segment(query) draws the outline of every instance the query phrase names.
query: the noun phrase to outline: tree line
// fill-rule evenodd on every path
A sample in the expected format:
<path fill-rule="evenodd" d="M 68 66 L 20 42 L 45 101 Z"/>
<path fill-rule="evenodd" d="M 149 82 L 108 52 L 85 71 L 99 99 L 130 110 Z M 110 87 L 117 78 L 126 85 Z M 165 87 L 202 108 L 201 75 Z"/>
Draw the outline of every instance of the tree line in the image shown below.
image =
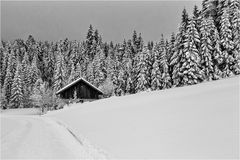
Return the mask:
<path fill-rule="evenodd" d="M 87 79 L 88 81 L 102 90 L 107 97 L 114 95 L 119 96 L 136 93 L 144 91 L 159 90 L 196 84 L 206 81 L 216 80 L 240 74 L 240 4 L 239 0 L 204 0 L 202 3 L 202 8 L 200 11 L 197 6 L 194 7 L 192 17 L 187 13 L 186 9 L 183 10 L 179 27 L 177 34 L 173 33 L 168 40 L 161 34 L 159 42 L 150 41 L 145 44 L 141 33 L 133 32 L 131 39 L 122 41 L 122 43 L 104 42 L 97 29 L 90 25 L 87 34 L 86 39 L 82 41 L 71 41 L 66 38 L 57 42 L 41 41 L 37 41 L 30 35 L 27 40 L 17 39 L 11 42 L 1 41 L 0 52 L 0 84 L 1 92 L 0 97 L 1 103 L 1 107 L 10 108 L 28 107 L 44 105 L 55 108 L 63 103 L 55 95 L 56 91 L 80 77 Z"/>

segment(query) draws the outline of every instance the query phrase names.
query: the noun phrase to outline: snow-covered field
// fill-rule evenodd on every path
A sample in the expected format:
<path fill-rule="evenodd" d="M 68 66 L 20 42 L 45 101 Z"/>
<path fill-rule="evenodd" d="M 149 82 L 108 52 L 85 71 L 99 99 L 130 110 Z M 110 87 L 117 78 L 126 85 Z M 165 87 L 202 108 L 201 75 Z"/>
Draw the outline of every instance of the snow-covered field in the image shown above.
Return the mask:
<path fill-rule="evenodd" d="M 0 148 L 1 152 L 1 159 L 76 159 L 106 159 L 106 155 L 100 152 L 91 146 L 84 143 L 76 138 L 74 134 L 70 132 L 62 125 L 57 123 L 49 118 L 40 116 L 35 114 L 34 110 L 30 109 L 15 109 L 13 110 L 3 111 L 0 116 L 1 124 L 1 143 Z M 32 115 L 29 114 L 32 113 Z"/>
<path fill-rule="evenodd" d="M 142 93 L 123 97 L 114 97 L 89 103 L 71 105 L 71 108 L 48 113 L 46 116 L 61 122 L 68 126 L 77 136 L 84 136 L 92 143 L 111 154 L 111 157 L 120 158 L 183 158 L 181 159 L 189 158 L 212 159 L 225 158 L 230 159 L 239 157 L 239 77 L 232 78 L 186 87 L 160 91 Z"/>

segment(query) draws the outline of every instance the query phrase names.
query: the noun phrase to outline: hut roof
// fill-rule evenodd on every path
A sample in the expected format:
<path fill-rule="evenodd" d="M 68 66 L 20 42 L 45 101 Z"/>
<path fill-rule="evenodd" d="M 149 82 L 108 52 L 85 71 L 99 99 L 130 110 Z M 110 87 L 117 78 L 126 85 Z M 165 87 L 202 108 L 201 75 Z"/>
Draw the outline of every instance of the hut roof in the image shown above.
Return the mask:
<path fill-rule="evenodd" d="M 75 84 L 81 81 L 85 82 L 85 83 L 95 90 L 96 90 L 102 94 L 104 93 L 99 89 L 83 78 L 81 77 L 76 80 L 70 83 L 62 88 L 55 93 L 58 94 L 69 88 Z"/>

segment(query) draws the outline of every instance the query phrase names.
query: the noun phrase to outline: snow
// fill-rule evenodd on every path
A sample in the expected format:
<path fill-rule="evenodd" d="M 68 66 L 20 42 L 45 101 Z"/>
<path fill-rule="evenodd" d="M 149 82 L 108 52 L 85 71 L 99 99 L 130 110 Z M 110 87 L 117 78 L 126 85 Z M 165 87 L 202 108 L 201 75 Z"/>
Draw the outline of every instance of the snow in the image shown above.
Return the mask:
<path fill-rule="evenodd" d="M 75 104 L 61 111 L 51 112 L 45 116 L 51 118 L 63 123 L 77 136 L 85 137 L 93 144 L 110 154 L 110 157 L 121 158 L 151 158 L 184 159 L 188 158 L 192 159 L 196 158 L 201 159 L 212 159 L 225 158 L 230 159 L 239 157 L 239 77 L 234 77 L 226 79 L 212 82 L 208 82 L 197 85 L 171 89 L 161 91 L 147 92 L 127 96 L 110 98 L 82 104 Z"/>
<path fill-rule="evenodd" d="M 104 159 L 107 157 L 102 153 L 90 146 L 87 146 L 75 137 L 73 133 L 69 132 L 64 126 L 46 117 L 39 116 L 23 115 L 11 115 L 2 113 L 0 117 L 1 119 L 1 159 L 16 159 L 14 158 L 23 159 L 27 158 L 30 159 L 80 159 Z"/>

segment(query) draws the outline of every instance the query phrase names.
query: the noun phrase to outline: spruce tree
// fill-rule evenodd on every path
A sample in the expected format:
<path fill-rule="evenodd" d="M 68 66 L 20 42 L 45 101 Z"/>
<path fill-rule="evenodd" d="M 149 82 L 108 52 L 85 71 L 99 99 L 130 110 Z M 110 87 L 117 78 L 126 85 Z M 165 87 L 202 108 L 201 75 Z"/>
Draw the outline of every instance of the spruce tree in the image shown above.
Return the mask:
<path fill-rule="evenodd" d="M 137 80 L 136 87 L 136 92 L 139 92 L 148 90 L 150 87 L 150 79 L 149 70 L 148 61 L 149 51 L 145 46 L 143 50 L 139 55 L 139 62 L 137 66 L 137 78 L 136 76 Z"/>
<path fill-rule="evenodd" d="M 204 18 L 201 23 L 201 30 L 200 28 L 201 34 L 201 45 L 200 49 L 201 61 L 201 66 L 203 69 L 204 73 L 204 77 L 208 80 L 212 80 L 213 78 L 214 71 L 214 67 L 212 59 L 213 51 L 213 44 L 211 38 L 211 34 L 214 29 L 215 28 L 211 28 L 211 18 Z"/>
<path fill-rule="evenodd" d="M 151 73 L 151 88 L 152 90 L 156 90 L 161 89 L 161 74 L 159 66 L 160 66 L 159 61 L 159 54 L 157 50 L 156 49 L 154 53 L 156 58 L 154 58 L 154 61 Z"/>
<path fill-rule="evenodd" d="M 166 55 L 167 53 L 166 46 L 162 43 L 161 47 L 159 48 L 161 48 L 159 56 L 159 63 L 161 75 L 161 89 L 166 89 L 171 87 L 171 79 L 169 73 L 169 67 L 168 67 L 169 65 L 167 59 L 167 55 Z"/>
<path fill-rule="evenodd" d="M 99 45 L 97 48 L 96 54 L 93 61 L 94 73 L 94 77 L 95 85 L 98 86 L 102 84 L 103 84 L 104 81 L 106 77 L 106 69 L 105 60 L 105 56 L 101 48 L 100 47 Z"/>
<path fill-rule="evenodd" d="M 3 88 L 4 92 L 4 94 L 7 104 L 9 104 L 11 96 L 12 81 L 12 74 L 10 68 L 10 63 L 7 68 L 6 75 Z"/>
<path fill-rule="evenodd" d="M 62 88 L 65 84 L 65 69 L 63 57 L 61 52 L 58 49 L 58 54 L 56 64 L 54 76 L 54 90 L 56 91 Z"/>
<path fill-rule="evenodd" d="M 1 81 L 0 81 L 2 88 L 4 86 L 4 82 L 6 75 L 7 68 L 8 66 L 9 54 L 6 50 L 4 51 L 3 52 L 3 59 L 1 73 Z"/>
<path fill-rule="evenodd" d="M 11 101 L 11 107 L 14 108 L 22 108 L 23 106 L 23 102 L 22 104 L 23 98 L 23 90 L 22 81 L 20 73 L 21 69 L 21 65 L 19 64 L 18 63 L 15 75 L 13 81 L 11 91 L 12 95 L 11 93 L 11 98 L 10 103 Z"/>
<path fill-rule="evenodd" d="M 181 78 L 181 83 L 179 84 L 180 86 L 196 84 L 202 81 L 203 80 L 202 73 L 200 67 L 200 59 L 199 52 L 196 47 L 196 44 L 200 42 L 198 33 L 195 25 L 196 25 L 194 20 L 191 20 L 190 23 L 187 28 L 187 33 L 186 38 L 184 45 L 184 52 L 183 56 L 181 60 L 182 64 L 179 69 Z"/>
<path fill-rule="evenodd" d="M 118 97 L 119 96 L 125 95 L 126 84 L 125 77 L 126 79 L 125 74 L 125 73 L 123 69 L 121 68 L 118 75 L 117 80 L 117 85 L 115 89 L 115 93 Z"/>
<path fill-rule="evenodd" d="M 224 77 L 233 75 L 234 65 L 234 56 L 232 52 L 234 48 L 233 38 L 233 34 L 232 33 L 230 20 L 229 11 L 229 7 L 224 7 L 222 11 L 222 13 L 220 21 L 220 32 L 221 44 L 224 50 L 223 51 L 224 58 L 225 62 L 225 65 L 223 73 L 224 73 Z"/>
<path fill-rule="evenodd" d="M 68 84 L 74 81 L 75 79 L 75 68 L 74 64 L 72 64 L 71 71 L 70 75 L 68 79 Z"/>
<path fill-rule="evenodd" d="M 170 67 L 172 70 L 172 82 L 173 86 L 177 86 L 181 85 L 180 83 L 182 79 L 181 72 L 180 73 L 180 68 L 183 62 L 182 59 L 184 55 L 184 44 L 187 38 L 187 28 L 189 21 L 188 15 L 186 9 L 184 9 L 182 13 L 182 19 L 178 34 L 177 33 L 176 40 L 173 54 L 170 60 Z"/>
<path fill-rule="evenodd" d="M 33 59 L 30 69 L 29 78 L 30 82 L 30 86 L 33 87 L 39 77 L 39 71 L 37 65 L 37 59 L 35 55 L 33 58 Z"/>
<path fill-rule="evenodd" d="M 91 60 L 93 59 L 94 55 L 94 35 L 93 31 L 94 33 L 92 25 L 90 25 L 87 33 L 86 42 L 86 52 L 90 59 Z"/>
<path fill-rule="evenodd" d="M 25 52 L 24 57 L 22 63 L 22 77 L 23 83 L 26 87 L 30 85 L 30 81 L 29 80 L 30 76 L 29 75 L 30 68 L 29 67 L 29 59 L 28 54 L 29 53 Z"/>
<path fill-rule="evenodd" d="M 8 61 L 6 71 L 6 75 L 5 77 L 4 84 L 3 88 L 5 92 L 4 91 L 6 101 L 9 106 L 11 95 L 12 95 L 11 91 L 12 87 L 12 84 L 16 68 L 15 67 L 16 63 L 16 59 L 15 55 L 16 56 L 14 52 L 13 51 L 12 49 L 11 52 L 8 58 Z"/>
<path fill-rule="evenodd" d="M 27 52 L 25 52 L 23 60 L 21 66 L 21 70 L 20 74 L 21 72 L 22 83 L 24 87 L 23 88 L 23 97 L 22 104 L 26 107 L 30 106 L 31 105 L 30 102 L 30 98 L 31 90 L 30 85 L 31 87 L 31 81 L 32 75 L 28 73 L 32 73 L 30 69 L 32 69 L 29 64 L 29 58 Z"/>
<path fill-rule="evenodd" d="M 88 65 L 86 75 L 87 80 L 91 83 L 95 85 L 94 82 L 95 79 L 94 74 L 94 67 L 93 62 L 90 62 Z"/>
<path fill-rule="evenodd" d="M 232 30 L 233 36 L 233 42 L 234 46 L 233 53 L 234 62 L 233 66 L 233 70 L 235 74 L 240 74 L 240 4 L 239 0 L 232 0 L 230 5 L 231 17 Z"/>
<path fill-rule="evenodd" d="M 221 48 L 221 44 L 219 34 L 217 29 L 215 28 L 214 32 L 212 33 L 213 37 L 212 35 L 213 49 L 213 54 L 212 58 L 214 66 L 214 74 L 213 79 L 216 80 L 222 78 L 223 74 L 222 76 L 223 67 L 222 67 L 224 62 L 224 58 Z"/>
<path fill-rule="evenodd" d="M 229 8 L 224 8 L 223 11 L 223 15 L 222 13 L 220 24 L 221 24 L 220 29 L 220 35 L 221 41 L 223 48 L 229 52 L 233 49 L 233 43 L 232 38 L 233 40 L 230 21 L 229 16 Z"/>

